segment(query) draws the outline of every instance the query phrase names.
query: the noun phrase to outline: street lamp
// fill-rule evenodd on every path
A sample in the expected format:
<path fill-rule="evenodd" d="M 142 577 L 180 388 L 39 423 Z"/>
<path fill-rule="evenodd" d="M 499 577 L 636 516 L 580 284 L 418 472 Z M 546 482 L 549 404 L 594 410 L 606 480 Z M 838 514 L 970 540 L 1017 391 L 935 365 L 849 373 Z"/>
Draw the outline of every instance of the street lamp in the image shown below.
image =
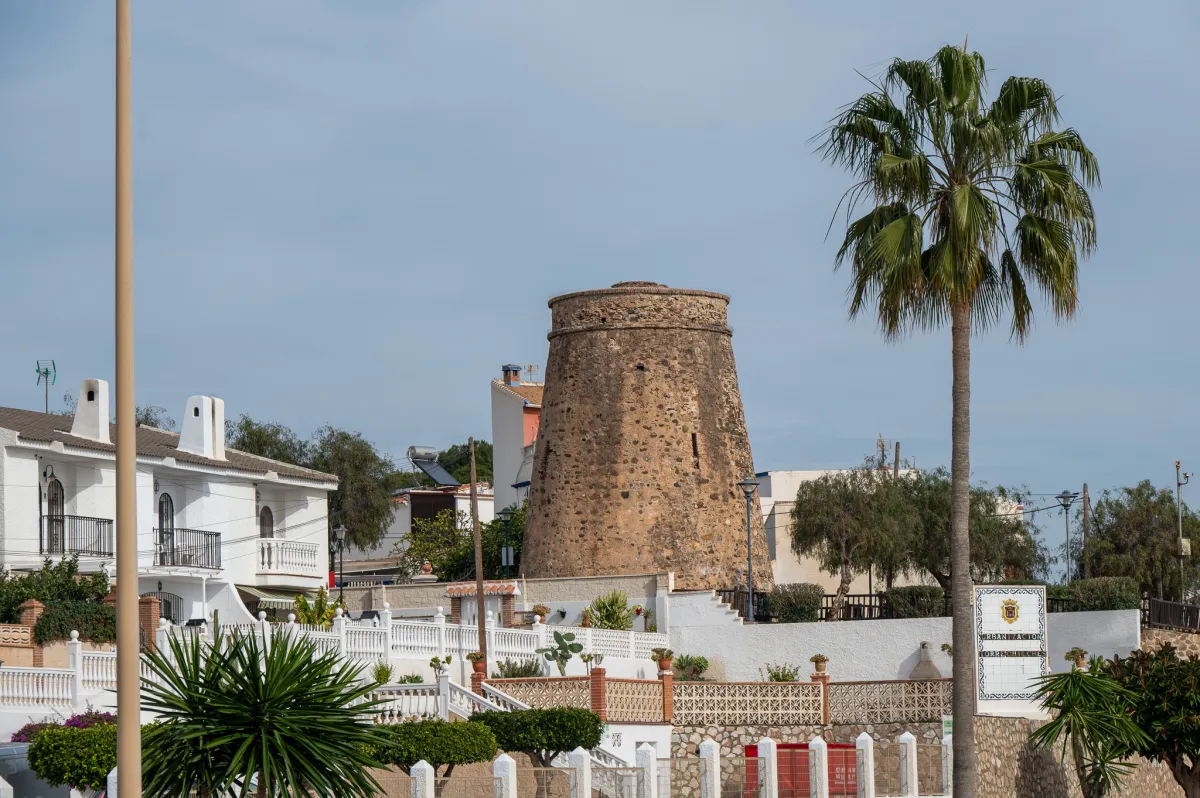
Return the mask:
<path fill-rule="evenodd" d="M 339 602 L 342 602 L 344 594 L 344 557 L 345 539 L 347 531 L 345 525 L 339 524 L 333 530 L 337 542 L 339 554 Z"/>
<path fill-rule="evenodd" d="M 514 557 L 512 549 L 509 545 L 509 534 L 510 524 L 513 513 L 512 508 L 506 507 L 496 513 L 502 521 L 504 526 L 504 542 L 502 550 L 502 564 L 505 569 L 505 578 L 510 578 L 510 569 L 513 564 Z"/>
<path fill-rule="evenodd" d="M 752 557 L 751 514 L 751 506 L 753 494 L 759 483 L 750 475 L 737 484 L 742 490 L 746 499 L 747 561 L 748 559 L 747 576 L 748 610 L 748 621 L 751 623 L 755 622 L 755 617 L 753 593 Z"/>
<path fill-rule="evenodd" d="M 1077 492 L 1070 492 L 1066 490 L 1056 496 L 1062 506 L 1064 513 L 1064 519 L 1066 535 L 1066 562 L 1065 566 L 1067 583 L 1069 584 L 1071 580 L 1070 570 L 1071 566 L 1070 557 L 1071 557 L 1069 535 L 1069 517 L 1068 510 L 1071 505 L 1080 494 Z"/>

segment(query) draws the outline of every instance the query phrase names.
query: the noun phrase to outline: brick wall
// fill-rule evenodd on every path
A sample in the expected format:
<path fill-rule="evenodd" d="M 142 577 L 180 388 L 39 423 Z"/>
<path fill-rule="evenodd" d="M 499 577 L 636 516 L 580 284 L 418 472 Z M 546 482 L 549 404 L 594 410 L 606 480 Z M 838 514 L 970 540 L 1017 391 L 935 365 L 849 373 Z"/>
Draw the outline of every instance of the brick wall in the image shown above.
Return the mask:
<path fill-rule="evenodd" d="M 1163 643 L 1171 643 L 1178 651 L 1180 657 L 1185 658 L 1190 655 L 1200 656 L 1200 634 L 1191 633 L 1182 631 L 1159 629 L 1143 629 L 1141 634 L 1142 642 L 1142 650 L 1150 652 L 1157 651 Z"/>

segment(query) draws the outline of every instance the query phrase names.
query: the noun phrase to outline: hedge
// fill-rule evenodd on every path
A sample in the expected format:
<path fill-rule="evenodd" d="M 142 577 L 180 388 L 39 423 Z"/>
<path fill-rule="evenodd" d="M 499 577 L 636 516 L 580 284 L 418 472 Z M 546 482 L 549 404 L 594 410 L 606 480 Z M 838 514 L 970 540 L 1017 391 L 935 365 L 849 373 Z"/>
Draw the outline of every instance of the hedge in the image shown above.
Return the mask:
<path fill-rule="evenodd" d="M 111 723 L 81 728 L 56 727 L 44 729 L 37 733 L 27 752 L 29 766 L 37 776 L 52 786 L 67 785 L 77 789 L 99 790 L 106 785 L 108 775 L 116 765 L 117 727 Z"/>
<path fill-rule="evenodd" d="M 41 646 L 55 641 L 68 639 L 72 630 L 79 631 L 81 640 L 97 643 L 108 643 L 116 641 L 116 614 L 114 608 L 103 603 L 88 601 L 59 601 L 47 605 L 34 629 L 34 641 Z"/>
<path fill-rule="evenodd" d="M 496 738 L 489 727 L 483 723 L 472 721 L 452 723 L 440 720 L 427 720 L 396 724 L 380 731 L 384 741 L 370 754 L 384 764 L 396 766 L 406 773 L 418 762 L 424 760 L 435 768 L 446 766 L 446 771 L 439 776 L 448 777 L 455 765 L 492 761 L 498 750 Z"/>
<path fill-rule="evenodd" d="M 819 620 L 822 603 L 825 592 L 822 586 L 810 583 L 798 583 L 792 584 L 776 585 L 768 595 L 768 612 L 776 617 L 781 623 L 814 622 Z"/>
<path fill-rule="evenodd" d="M 1140 590 L 1137 581 L 1129 577 L 1097 577 L 1095 578 L 1074 580 L 1070 586 L 1077 603 L 1075 609 L 1079 611 L 1094 611 L 1139 609 L 1141 605 Z"/>
<path fill-rule="evenodd" d="M 521 752 L 529 754 L 541 767 L 551 767 L 550 762 L 559 754 L 580 747 L 589 750 L 599 745 L 605 724 L 597 715 L 585 709 L 573 708 L 541 709 L 506 712 L 487 712 L 474 714 L 471 719 L 489 726 L 500 749 L 507 752 Z"/>
<path fill-rule="evenodd" d="M 918 586 L 894 587 L 887 590 L 886 594 L 892 618 L 924 618 L 941 617 L 945 615 L 945 601 L 944 592 L 940 586 Z"/>

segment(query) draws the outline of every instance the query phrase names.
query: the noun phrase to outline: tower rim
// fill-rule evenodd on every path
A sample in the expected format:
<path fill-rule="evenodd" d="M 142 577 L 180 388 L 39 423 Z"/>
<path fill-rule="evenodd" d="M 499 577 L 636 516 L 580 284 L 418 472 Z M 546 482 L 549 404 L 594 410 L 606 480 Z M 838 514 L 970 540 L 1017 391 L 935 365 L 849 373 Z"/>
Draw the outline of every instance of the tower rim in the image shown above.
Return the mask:
<path fill-rule="evenodd" d="M 593 289 L 572 292 L 552 297 L 548 301 L 548 307 L 552 308 L 556 304 L 562 301 L 576 298 L 612 295 L 635 295 L 639 294 L 691 296 L 697 296 L 720 300 L 728 305 L 731 297 L 721 293 L 698 289 L 676 288 L 655 284 L 636 285 L 618 284 L 609 288 Z"/>

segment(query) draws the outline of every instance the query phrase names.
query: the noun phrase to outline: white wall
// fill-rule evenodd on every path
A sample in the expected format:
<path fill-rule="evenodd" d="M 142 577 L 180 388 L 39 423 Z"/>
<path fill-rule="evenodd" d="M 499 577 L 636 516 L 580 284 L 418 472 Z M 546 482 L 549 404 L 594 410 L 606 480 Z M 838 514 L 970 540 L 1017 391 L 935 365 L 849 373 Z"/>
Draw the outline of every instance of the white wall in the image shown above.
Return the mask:
<path fill-rule="evenodd" d="M 704 655 L 711 663 L 706 678 L 731 681 L 756 681 L 766 663 L 799 665 L 804 676 L 811 672 L 810 657 L 818 652 L 829 657 L 828 669 L 834 681 L 862 681 L 907 679 L 919 660 L 920 642 L 929 641 L 937 668 L 948 678 L 951 673 L 951 659 L 941 652 L 941 644 L 951 642 L 951 619 L 947 618 L 727 626 L 673 626 L 670 632 L 671 647 L 676 654 Z M 1140 618 L 1137 610 L 1109 612 L 1055 613 L 1048 615 L 1048 652 L 1052 671 L 1061 671 L 1069 667 L 1063 658 L 1067 650 L 1077 645 L 1094 654 L 1125 656 L 1140 645 Z"/>
<path fill-rule="evenodd" d="M 524 400 L 493 382 L 490 386 L 491 390 L 492 443 L 493 447 L 493 478 L 497 508 L 516 505 L 519 493 L 511 486 L 518 481 L 517 476 L 522 461 L 524 442 L 523 420 Z"/>
<path fill-rule="evenodd" d="M 671 724 L 634 724 L 610 722 L 606 724 L 600 745 L 606 750 L 620 757 L 632 766 L 635 762 L 635 755 L 637 748 L 644 743 L 648 743 L 656 750 L 656 758 L 666 760 L 671 758 Z"/>
<path fill-rule="evenodd" d="M 714 591 L 669 592 L 670 616 L 672 626 L 694 627 L 699 626 L 719 626 L 740 625 L 741 621 L 737 613 L 718 599 Z"/>

